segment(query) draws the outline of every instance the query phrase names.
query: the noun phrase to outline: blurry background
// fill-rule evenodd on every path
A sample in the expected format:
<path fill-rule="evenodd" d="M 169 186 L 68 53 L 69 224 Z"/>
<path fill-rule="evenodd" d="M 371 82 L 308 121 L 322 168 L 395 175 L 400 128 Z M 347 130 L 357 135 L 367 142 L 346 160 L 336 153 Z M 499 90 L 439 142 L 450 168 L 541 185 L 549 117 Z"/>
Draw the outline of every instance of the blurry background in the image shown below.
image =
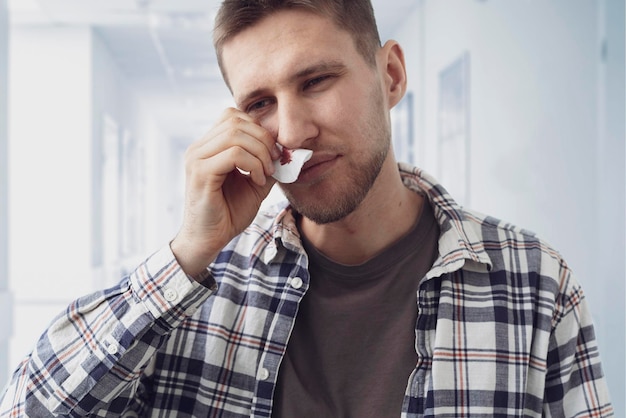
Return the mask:
<path fill-rule="evenodd" d="M 211 28 L 218 0 L 0 0 L 0 387 L 53 316 L 76 297 L 116 282 L 122 275 L 173 237 L 181 217 L 184 183 L 181 156 L 189 143 L 202 135 L 231 100 L 221 80 L 211 45 Z M 625 416 L 625 217 L 624 2 L 619 0 L 420 0 L 374 0 L 383 39 L 395 38 L 405 47 L 410 91 L 393 113 L 395 151 L 401 160 L 412 162 L 439 178 L 462 204 L 533 230 L 562 252 L 585 289 L 594 317 L 606 372 L 618 416 Z"/>

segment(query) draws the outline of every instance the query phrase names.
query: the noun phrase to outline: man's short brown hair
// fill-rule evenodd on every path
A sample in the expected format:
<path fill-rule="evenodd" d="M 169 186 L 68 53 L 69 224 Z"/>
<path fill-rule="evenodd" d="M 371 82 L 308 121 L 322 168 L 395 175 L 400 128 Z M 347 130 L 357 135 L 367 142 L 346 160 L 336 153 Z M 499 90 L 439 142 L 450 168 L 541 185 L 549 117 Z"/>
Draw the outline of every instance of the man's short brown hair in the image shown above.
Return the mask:
<path fill-rule="evenodd" d="M 213 41 L 222 73 L 226 79 L 222 61 L 222 50 L 224 43 L 247 28 L 253 26 L 264 18 L 282 10 L 291 10 L 295 9 L 309 11 L 332 19 L 338 27 L 347 31 L 352 35 L 357 50 L 370 65 L 375 65 L 375 54 L 381 44 L 373 10 L 370 0 L 224 0 L 218 12 L 215 22 Z"/>

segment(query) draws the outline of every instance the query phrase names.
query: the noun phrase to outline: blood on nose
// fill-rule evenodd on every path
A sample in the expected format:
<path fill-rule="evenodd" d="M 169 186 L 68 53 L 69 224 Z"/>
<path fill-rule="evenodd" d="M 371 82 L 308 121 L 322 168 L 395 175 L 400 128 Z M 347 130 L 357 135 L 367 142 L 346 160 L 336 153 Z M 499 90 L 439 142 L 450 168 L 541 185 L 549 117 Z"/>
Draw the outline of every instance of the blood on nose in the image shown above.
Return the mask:
<path fill-rule="evenodd" d="M 292 151 L 289 149 L 285 147 L 283 147 L 280 162 L 281 165 L 285 165 L 291 162 L 292 160 L 292 154 L 291 156 Z"/>

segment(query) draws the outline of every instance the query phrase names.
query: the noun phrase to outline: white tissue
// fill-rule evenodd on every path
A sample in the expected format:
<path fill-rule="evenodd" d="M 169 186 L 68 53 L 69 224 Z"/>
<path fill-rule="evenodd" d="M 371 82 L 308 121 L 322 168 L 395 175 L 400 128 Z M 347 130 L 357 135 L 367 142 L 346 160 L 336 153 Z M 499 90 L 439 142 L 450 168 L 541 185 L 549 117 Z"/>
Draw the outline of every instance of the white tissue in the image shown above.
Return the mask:
<path fill-rule="evenodd" d="M 274 162 L 275 171 L 272 177 L 282 183 L 292 183 L 297 180 L 303 165 L 307 161 L 312 157 L 313 151 L 305 149 L 296 149 L 287 151 L 290 153 L 290 161 L 285 163 L 284 158 L 282 158 Z M 283 152 L 283 147 L 279 144 L 277 144 L 278 148 Z"/>

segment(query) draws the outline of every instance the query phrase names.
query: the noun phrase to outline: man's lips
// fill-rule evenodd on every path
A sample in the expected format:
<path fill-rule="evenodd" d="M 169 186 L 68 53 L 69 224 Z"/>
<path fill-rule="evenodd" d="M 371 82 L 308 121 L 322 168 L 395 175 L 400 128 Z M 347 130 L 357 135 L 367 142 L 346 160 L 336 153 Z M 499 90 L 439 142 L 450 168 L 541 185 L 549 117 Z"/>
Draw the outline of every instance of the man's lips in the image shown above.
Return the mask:
<path fill-rule="evenodd" d="M 301 172 L 307 171 L 309 169 L 316 166 L 333 160 L 339 157 L 335 154 L 320 154 L 314 153 L 311 159 L 306 162 L 303 166 Z"/>
<path fill-rule="evenodd" d="M 305 184 L 313 182 L 324 176 L 327 171 L 333 168 L 334 164 L 342 155 L 331 153 L 324 153 L 318 154 L 314 153 L 311 159 L 304 164 L 296 183 Z"/>

